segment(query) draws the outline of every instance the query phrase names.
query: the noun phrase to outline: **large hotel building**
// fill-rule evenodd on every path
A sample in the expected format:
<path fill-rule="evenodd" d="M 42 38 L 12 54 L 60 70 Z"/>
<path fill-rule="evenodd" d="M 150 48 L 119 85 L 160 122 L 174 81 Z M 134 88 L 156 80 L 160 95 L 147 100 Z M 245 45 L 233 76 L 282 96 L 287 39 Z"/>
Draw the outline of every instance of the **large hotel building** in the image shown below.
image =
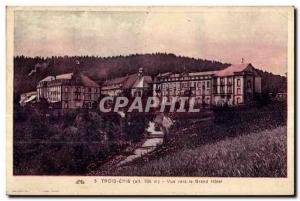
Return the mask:
<path fill-rule="evenodd" d="M 160 97 L 164 96 L 169 97 L 175 97 L 184 96 L 195 97 L 197 104 L 212 105 L 232 105 L 245 104 L 253 101 L 255 93 L 261 93 L 261 77 L 258 76 L 254 68 L 251 64 L 239 64 L 237 65 L 232 65 L 222 70 L 205 72 L 181 73 L 167 73 L 159 74 L 155 79 L 153 83 L 153 95 Z"/>

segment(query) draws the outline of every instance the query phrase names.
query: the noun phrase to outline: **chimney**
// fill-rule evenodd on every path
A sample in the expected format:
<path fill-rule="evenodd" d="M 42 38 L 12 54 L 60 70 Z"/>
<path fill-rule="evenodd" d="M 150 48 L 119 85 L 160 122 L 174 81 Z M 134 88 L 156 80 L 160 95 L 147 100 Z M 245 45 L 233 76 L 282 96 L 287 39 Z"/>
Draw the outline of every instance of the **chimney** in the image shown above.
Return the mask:
<path fill-rule="evenodd" d="M 77 74 L 75 75 L 79 74 L 80 68 L 81 65 L 79 60 L 76 60 L 75 63 L 76 63 L 74 71 L 74 74 Z"/>
<path fill-rule="evenodd" d="M 76 63 L 75 68 L 73 72 L 73 79 L 76 81 L 74 82 L 78 82 L 78 81 L 80 74 L 80 70 L 81 64 L 79 60 L 76 60 L 75 63 Z"/>

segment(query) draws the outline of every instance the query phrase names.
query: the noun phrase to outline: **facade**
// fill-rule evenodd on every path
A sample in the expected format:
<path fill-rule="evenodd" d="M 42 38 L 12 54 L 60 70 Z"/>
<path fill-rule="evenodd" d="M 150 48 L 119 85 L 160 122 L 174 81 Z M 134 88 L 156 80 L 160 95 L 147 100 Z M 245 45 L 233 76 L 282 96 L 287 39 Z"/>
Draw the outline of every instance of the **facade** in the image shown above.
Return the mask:
<path fill-rule="evenodd" d="M 214 89 L 213 93 L 214 99 L 214 104 L 218 105 L 221 104 L 221 105 L 226 104 L 231 105 L 246 104 L 253 101 L 255 93 L 261 93 L 261 77 L 258 76 L 254 68 L 251 64 L 239 64 L 237 65 L 232 65 L 223 70 L 217 72 L 214 77 L 213 82 Z"/>
<path fill-rule="evenodd" d="M 109 80 L 103 83 L 101 87 L 101 92 L 103 95 L 112 96 L 121 96 L 121 95 L 129 97 L 143 96 L 147 96 L 151 92 L 152 94 L 152 85 L 151 87 L 152 80 L 151 76 L 147 76 L 143 75 L 143 70 L 144 69 L 140 68 L 138 73 L 122 77 Z"/>
<path fill-rule="evenodd" d="M 211 71 L 209 72 L 185 73 L 169 73 L 159 74 L 156 78 L 153 84 L 153 95 L 160 97 L 173 97 L 178 98 L 182 96 L 196 97 L 196 103 L 199 104 L 205 103 L 210 104 L 212 100 L 212 79 L 215 72 Z"/>
<path fill-rule="evenodd" d="M 87 108 L 91 108 L 94 102 L 100 98 L 100 86 L 86 75 L 71 73 L 68 74 L 64 74 L 55 76 L 49 76 L 40 81 L 37 86 L 37 101 L 45 100 L 53 107 L 59 109 L 68 109 Z"/>
<path fill-rule="evenodd" d="M 177 97 L 182 96 L 195 97 L 196 104 L 203 105 L 234 105 L 245 104 L 253 101 L 254 95 L 256 93 L 261 93 L 261 79 L 257 74 L 254 68 L 251 64 L 240 64 L 236 65 L 231 65 L 223 70 L 206 72 L 184 73 L 170 73 L 159 74 L 155 79 L 153 86 L 153 95 L 160 97 L 164 96 L 169 97 Z"/>

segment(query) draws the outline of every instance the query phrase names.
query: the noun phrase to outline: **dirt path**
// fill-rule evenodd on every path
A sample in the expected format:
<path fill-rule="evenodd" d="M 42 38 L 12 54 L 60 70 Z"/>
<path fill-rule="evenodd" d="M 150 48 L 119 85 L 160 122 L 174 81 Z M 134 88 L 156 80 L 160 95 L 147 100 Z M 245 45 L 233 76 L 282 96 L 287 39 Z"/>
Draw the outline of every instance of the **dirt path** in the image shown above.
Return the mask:
<path fill-rule="evenodd" d="M 134 150 L 134 153 L 118 163 L 117 166 L 121 166 L 128 163 L 149 153 L 153 151 L 160 145 L 163 143 L 164 133 L 163 131 L 159 131 L 155 130 L 155 123 L 150 121 L 148 127 L 146 128 L 147 136 L 145 141 L 141 146 Z"/>

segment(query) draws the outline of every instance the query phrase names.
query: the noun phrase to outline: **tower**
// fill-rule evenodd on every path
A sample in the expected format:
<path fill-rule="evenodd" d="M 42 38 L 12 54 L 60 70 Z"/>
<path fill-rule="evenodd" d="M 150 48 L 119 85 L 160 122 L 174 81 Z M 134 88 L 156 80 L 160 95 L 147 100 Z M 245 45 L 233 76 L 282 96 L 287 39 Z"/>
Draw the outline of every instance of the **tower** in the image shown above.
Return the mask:
<path fill-rule="evenodd" d="M 140 67 L 138 72 L 138 76 L 140 79 L 143 75 L 143 69 L 144 68 Z"/>

